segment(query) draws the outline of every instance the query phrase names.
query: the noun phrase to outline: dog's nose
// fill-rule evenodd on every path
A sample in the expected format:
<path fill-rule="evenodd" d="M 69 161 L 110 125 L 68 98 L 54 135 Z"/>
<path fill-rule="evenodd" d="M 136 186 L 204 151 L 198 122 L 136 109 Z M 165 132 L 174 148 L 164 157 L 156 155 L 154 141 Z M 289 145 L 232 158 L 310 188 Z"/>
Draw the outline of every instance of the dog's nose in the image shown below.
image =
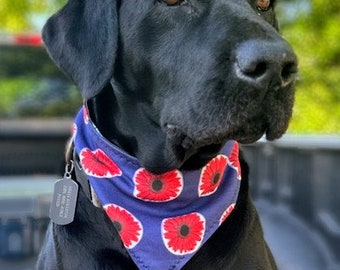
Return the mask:
<path fill-rule="evenodd" d="M 280 89 L 294 82 L 296 78 L 297 68 L 297 58 L 290 46 L 283 40 L 273 42 L 271 41 L 261 41 L 252 40 L 241 43 L 236 52 L 236 71 L 237 75 L 242 81 L 246 81 L 254 87 L 261 89 Z"/>

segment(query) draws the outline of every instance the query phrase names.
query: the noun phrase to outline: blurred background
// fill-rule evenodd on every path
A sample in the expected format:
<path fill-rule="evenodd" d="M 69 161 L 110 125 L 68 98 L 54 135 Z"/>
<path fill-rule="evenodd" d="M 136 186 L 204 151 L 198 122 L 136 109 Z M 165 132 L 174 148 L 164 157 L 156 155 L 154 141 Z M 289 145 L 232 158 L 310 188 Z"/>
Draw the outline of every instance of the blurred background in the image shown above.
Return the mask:
<path fill-rule="evenodd" d="M 267 240 L 282 270 L 331 270 L 340 269 L 340 42 L 340 2 L 331 0 L 279 0 L 276 8 L 282 35 L 291 43 L 299 58 L 300 71 L 297 86 L 294 115 L 287 133 L 282 139 L 272 142 L 261 140 L 255 144 L 242 146 L 251 167 L 251 191 L 261 216 Z M 64 167 L 64 145 L 70 134 L 72 119 L 81 105 L 81 97 L 74 86 L 55 66 L 49 58 L 42 43 L 40 32 L 45 20 L 64 4 L 66 0 L 1 0 L 0 5 L 0 269 L 34 269 L 34 262 L 41 246 L 48 221 L 49 203 L 54 182 L 62 176 Z"/>

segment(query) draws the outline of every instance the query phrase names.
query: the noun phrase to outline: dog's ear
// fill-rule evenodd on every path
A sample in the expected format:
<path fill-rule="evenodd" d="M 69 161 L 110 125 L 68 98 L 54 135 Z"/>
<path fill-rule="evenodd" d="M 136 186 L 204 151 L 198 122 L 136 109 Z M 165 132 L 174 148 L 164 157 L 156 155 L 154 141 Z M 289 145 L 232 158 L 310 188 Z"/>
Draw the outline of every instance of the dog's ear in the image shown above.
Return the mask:
<path fill-rule="evenodd" d="M 84 98 L 88 99 L 98 94 L 101 90 L 108 82 L 113 74 L 114 65 L 117 47 L 118 29 L 117 5 L 116 0 L 69 0 L 67 4 L 57 13 L 48 20 L 43 29 L 43 39 L 51 57 L 56 63 L 75 83 L 81 91 Z"/>

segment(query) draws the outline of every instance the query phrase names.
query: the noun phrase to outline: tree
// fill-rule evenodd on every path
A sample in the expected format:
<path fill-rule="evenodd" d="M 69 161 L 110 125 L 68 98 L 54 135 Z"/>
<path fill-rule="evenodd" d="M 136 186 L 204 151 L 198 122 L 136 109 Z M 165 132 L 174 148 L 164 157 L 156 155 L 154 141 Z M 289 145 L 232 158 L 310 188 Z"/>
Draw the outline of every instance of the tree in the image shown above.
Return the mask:
<path fill-rule="evenodd" d="M 39 30 L 32 19 L 33 15 L 43 15 L 50 11 L 55 10 L 67 1 L 65 0 L 1 0 L 0 11 L 0 31 L 5 32 L 14 32 L 31 31 L 35 31 Z"/>
<path fill-rule="evenodd" d="M 297 87 L 295 110 L 289 131 L 296 133 L 340 133 L 340 29 L 339 25 L 340 1 L 328 0 L 280 0 L 278 8 L 281 25 L 281 31 L 286 38 L 293 46 L 299 58 L 300 78 Z M 0 11 L 0 32 L 36 31 L 40 30 L 31 18 L 36 15 L 46 18 L 63 5 L 67 0 L 1 0 Z"/>
<path fill-rule="evenodd" d="M 295 20 L 282 26 L 282 32 L 287 39 L 293 46 L 299 58 L 300 80 L 297 85 L 296 102 L 293 120 L 290 127 L 290 131 L 301 133 L 340 133 L 340 29 L 339 25 L 340 1 L 326 0 L 310 0 L 310 9 L 303 13 L 298 14 Z"/>
<path fill-rule="evenodd" d="M 0 34 L 0 118 L 14 118 L 32 116 L 42 117 L 61 116 L 72 116 L 81 105 L 81 98 L 79 93 L 64 75 L 56 66 L 48 56 L 46 51 L 43 47 L 37 46 L 12 46 L 5 43 L 1 45 L 2 37 Z M 18 32 L 22 33 L 27 32 L 39 32 L 41 27 L 46 19 L 60 7 L 67 0 L 1 0 L 0 9 L 0 33 L 10 34 Z M 41 22 L 37 24 L 34 18 L 39 18 Z"/>

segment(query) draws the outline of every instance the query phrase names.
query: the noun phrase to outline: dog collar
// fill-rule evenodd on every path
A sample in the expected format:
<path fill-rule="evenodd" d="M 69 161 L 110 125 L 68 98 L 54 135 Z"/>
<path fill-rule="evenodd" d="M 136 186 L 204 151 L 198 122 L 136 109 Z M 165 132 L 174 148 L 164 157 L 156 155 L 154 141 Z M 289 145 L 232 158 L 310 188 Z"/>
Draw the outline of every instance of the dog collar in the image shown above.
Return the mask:
<path fill-rule="evenodd" d="M 185 171 L 173 170 L 160 175 L 155 175 L 149 172 L 139 164 L 138 160 L 117 147 L 104 138 L 90 119 L 86 108 L 82 108 L 76 118 L 74 126 L 74 135 L 75 149 L 80 159 L 80 164 L 87 175 L 90 183 L 107 215 L 111 219 L 131 257 L 140 269 L 156 270 L 161 269 L 181 269 L 218 228 L 234 209 L 239 192 L 241 176 L 238 155 L 238 143 L 234 141 L 228 141 L 219 154 L 200 170 L 192 171 Z"/>

